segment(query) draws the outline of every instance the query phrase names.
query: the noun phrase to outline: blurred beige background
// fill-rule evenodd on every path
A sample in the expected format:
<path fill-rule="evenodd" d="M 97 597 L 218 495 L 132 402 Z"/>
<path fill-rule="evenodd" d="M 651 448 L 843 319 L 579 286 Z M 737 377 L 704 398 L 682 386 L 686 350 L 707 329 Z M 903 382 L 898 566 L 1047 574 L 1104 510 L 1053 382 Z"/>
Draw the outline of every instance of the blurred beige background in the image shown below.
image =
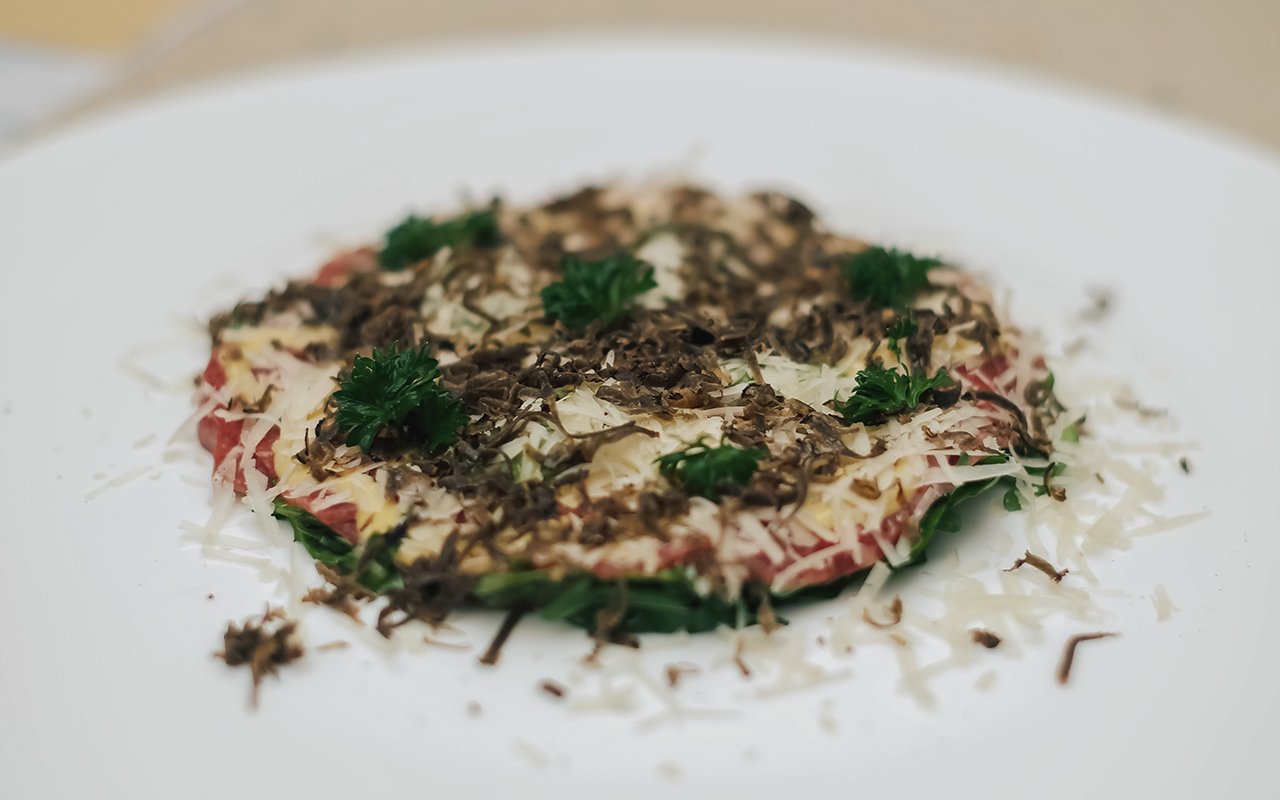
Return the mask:
<path fill-rule="evenodd" d="M 112 79 L 61 111 L 60 121 L 189 82 L 290 60 L 414 43 L 450 42 L 484 35 L 576 30 L 679 28 L 727 33 L 811 34 L 856 42 L 875 42 L 997 62 L 1114 93 L 1175 112 L 1280 151 L 1280 0 L 786 0 L 777 3 L 764 0 L 471 0 L 467 2 L 424 2 L 412 0 L 0 0 L 0 37 L 75 52 L 109 56 Z"/>

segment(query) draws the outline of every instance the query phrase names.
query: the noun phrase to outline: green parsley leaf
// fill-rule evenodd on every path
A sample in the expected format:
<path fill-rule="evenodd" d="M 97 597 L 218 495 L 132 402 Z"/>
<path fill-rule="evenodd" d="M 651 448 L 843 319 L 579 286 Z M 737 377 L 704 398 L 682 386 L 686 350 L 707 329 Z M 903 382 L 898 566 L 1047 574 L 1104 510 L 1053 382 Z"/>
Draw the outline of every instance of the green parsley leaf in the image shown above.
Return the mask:
<path fill-rule="evenodd" d="M 910 316 L 903 315 L 897 317 L 893 323 L 889 328 L 886 335 L 890 340 L 898 340 L 912 336 L 918 331 L 918 327 L 914 322 Z"/>
<path fill-rule="evenodd" d="M 387 232 L 384 246 L 377 257 L 383 270 L 398 271 L 430 257 L 443 248 L 468 244 L 479 247 L 492 247 L 502 240 L 495 213 L 491 210 L 482 210 L 465 214 L 436 223 L 431 217 L 421 218 L 412 214 Z"/>
<path fill-rule="evenodd" d="M 842 256 L 840 265 L 848 281 L 853 298 L 869 300 L 874 306 L 881 308 L 906 308 L 915 295 L 929 286 L 927 271 L 942 264 L 937 258 L 922 258 L 897 249 L 874 246 L 861 252 Z"/>
<path fill-rule="evenodd" d="M 888 341 L 888 348 L 899 362 L 903 361 L 902 357 L 900 340 L 906 339 L 918 332 L 918 327 L 908 315 L 899 315 L 885 334 Z"/>
<path fill-rule="evenodd" d="M 580 329 L 597 320 L 608 326 L 630 313 L 633 298 L 644 292 L 657 287 L 653 267 L 625 253 L 597 261 L 585 261 L 573 255 L 566 256 L 562 263 L 563 279 L 544 288 L 541 293 L 544 309 L 548 317 L 560 320 L 570 329 Z"/>
<path fill-rule="evenodd" d="M 715 500 L 721 495 L 745 487 L 768 452 L 762 448 L 741 448 L 730 445 L 709 448 L 700 439 L 684 449 L 661 456 L 656 461 L 660 471 L 666 478 L 692 494 Z"/>
<path fill-rule="evenodd" d="M 926 393 L 931 390 L 950 386 L 952 382 L 945 369 L 941 369 L 932 377 L 902 373 L 873 363 L 856 374 L 857 386 L 849 397 L 842 401 L 837 399 L 834 403 L 836 411 L 842 415 L 847 423 L 877 423 L 892 415 L 907 412 L 917 407 Z"/>
<path fill-rule="evenodd" d="M 399 350 L 397 345 L 374 350 L 371 357 L 357 355 L 350 374 L 333 397 L 338 406 L 336 420 L 347 441 L 368 452 L 377 436 L 384 431 L 399 436 L 408 443 L 421 443 L 430 451 L 454 442 L 467 417 L 460 401 L 438 384 L 439 372 L 437 360 L 430 356 L 430 344 L 424 343 L 420 348 Z"/>

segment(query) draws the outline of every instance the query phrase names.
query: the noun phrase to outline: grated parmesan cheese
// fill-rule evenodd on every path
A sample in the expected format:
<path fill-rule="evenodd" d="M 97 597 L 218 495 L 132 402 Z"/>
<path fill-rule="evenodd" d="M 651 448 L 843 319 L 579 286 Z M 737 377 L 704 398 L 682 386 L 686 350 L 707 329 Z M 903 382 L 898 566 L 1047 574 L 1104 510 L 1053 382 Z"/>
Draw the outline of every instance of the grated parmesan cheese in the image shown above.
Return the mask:
<path fill-rule="evenodd" d="M 1157 621 L 1166 621 L 1177 609 L 1170 599 L 1164 584 L 1157 584 L 1154 588 L 1152 600 L 1156 615 Z"/>

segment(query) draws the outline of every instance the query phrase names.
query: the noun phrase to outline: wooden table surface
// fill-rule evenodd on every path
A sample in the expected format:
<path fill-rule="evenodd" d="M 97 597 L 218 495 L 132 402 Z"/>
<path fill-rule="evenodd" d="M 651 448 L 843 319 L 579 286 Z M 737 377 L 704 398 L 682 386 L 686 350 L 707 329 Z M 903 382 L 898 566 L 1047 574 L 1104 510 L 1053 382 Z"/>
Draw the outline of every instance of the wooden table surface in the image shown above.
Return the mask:
<path fill-rule="evenodd" d="M 1280 152 L 1280 0 L 809 0 L 536 0 L 469 0 L 465 2 L 424 2 L 420 0 L 0 0 L 0 37 L 127 54 L 121 80 L 70 117 L 193 82 L 294 59 L 461 40 L 495 34 L 653 29 L 805 35 L 891 45 L 1000 63 L 1153 104 Z"/>

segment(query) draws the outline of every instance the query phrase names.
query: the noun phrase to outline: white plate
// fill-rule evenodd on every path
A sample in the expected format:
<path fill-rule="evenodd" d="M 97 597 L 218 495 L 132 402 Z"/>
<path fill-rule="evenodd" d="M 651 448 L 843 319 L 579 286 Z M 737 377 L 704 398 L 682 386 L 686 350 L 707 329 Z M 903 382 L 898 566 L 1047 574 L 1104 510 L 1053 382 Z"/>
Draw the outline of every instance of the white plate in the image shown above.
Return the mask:
<path fill-rule="evenodd" d="M 0 769 L 5 797 L 484 797 L 805 795 L 1263 797 L 1277 729 L 1276 561 L 1275 307 L 1280 297 L 1280 166 L 1239 144 L 1106 101 L 985 69 L 882 53 L 754 42 L 609 40 L 506 45 L 311 67 L 209 88 L 113 114 L 24 150 L 0 165 L 4 271 L 0 397 L 4 636 L 0 648 Z M 178 535 L 177 522 L 206 515 L 205 466 L 193 454 L 162 461 L 161 443 L 189 411 L 188 395 L 148 385 L 187 381 L 205 356 L 187 321 L 314 265 L 337 243 L 372 237 L 407 209 L 449 207 L 460 188 L 533 199 L 583 179 L 689 169 L 723 187 L 778 185 L 799 192 L 840 229 L 938 251 L 988 270 L 1014 294 L 1022 320 L 1052 328 L 1085 303 L 1085 283 L 1115 287 L 1117 316 L 1094 336 L 1099 368 L 1128 373 L 1146 402 L 1174 408 L 1183 437 L 1200 441 L 1193 476 L 1171 483 L 1171 510 L 1212 509 L 1208 520 L 1097 561 L 1122 638 L 1087 646 L 1069 688 L 1051 680 L 1062 637 L 1082 625 L 1054 619 L 1013 653 L 937 677 L 931 710 L 899 692 L 893 656 L 868 648 L 846 661 L 851 677 L 765 701 L 724 666 L 691 680 L 681 697 L 736 695 L 731 717 L 637 727 L 635 714 L 574 714 L 535 689 L 540 677 L 566 678 L 585 647 L 580 634 L 533 621 L 520 627 L 497 669 L 477 667 L 474 652 L 379 653 L 322 610 L 303 618 L 310 643 L 356 638 L 349 650 L 316 654 L 264 686 L 260 710 L 246 708 L 247 676 L 213 661 L 222 624 L 258 608 L 273 592 L 249 570 L 206 562 Z M 651 660 L 710 660 L 725 643 L 714 635 L 694 641 L 650 641 Z M 990 550 L 999 515 L 982 515 L 956 541 L 972 551 Z M 1160 581 L 1181 610 L 1157 625 L 1148 596 Z M 474 613 L 461 619 L 466 639 L 482 645 L 497 621 Z M 87 491 L 141 467 L 141 477 L 86 503 Z M 926 572 L 901 586 L 910 599 L 930 588 Z M 806 625 L 844 608 L 836 603 L 801 616 Z M 996 670 L 992 689 L 973 688 L 986 669 Z"/>

